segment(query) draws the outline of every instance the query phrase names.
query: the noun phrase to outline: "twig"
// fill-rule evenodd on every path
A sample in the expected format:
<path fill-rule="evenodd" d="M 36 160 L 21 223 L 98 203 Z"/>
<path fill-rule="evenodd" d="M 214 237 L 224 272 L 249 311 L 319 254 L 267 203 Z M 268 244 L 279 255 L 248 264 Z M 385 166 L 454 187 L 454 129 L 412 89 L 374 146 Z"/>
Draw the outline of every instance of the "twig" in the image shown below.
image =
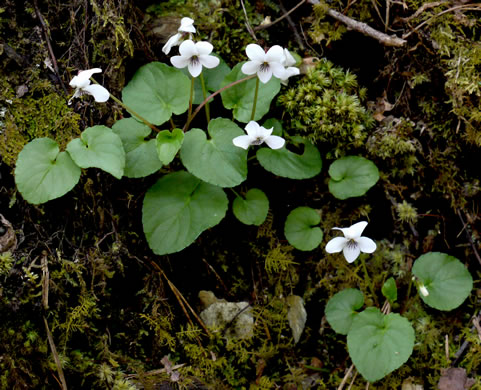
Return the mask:
<path fill-rule="evenodd" d="M 67 386 L 65 378 L 58 353 L 57 352 L 53 338 L 49 328 L 48 323 L 45 317 L 46 316 L 43 316 L 44 324 L 46 329 L 48 340 L 54 359 L 60 379 L 62 388 L 62 390 L 67 390 Z"/>
<path fill-rule="evenodd" d="M 414 12 L 415 13 L 405 18 L 401 18 L 399 19 L 403 22 L 407 22 L 417 17 L 427 9 L 433 8 L 441 5 L 448 2 L 447 0 L 443 0 L 441 1 L 433 2 L 424 4 Z"/>
<path fill-rule="evenodd" d="M 249 21 L 246 9 L 245 8 L 244 1 L 242 0 L 241 1 L 242 8 L 245 16 L 245 21 L 246 27 L 249 33 L 256 42 L 257 40 L 257 38 L 254 31 L 249 22 Z"/>
<path fill-rule="evenodd" d="M 36 14 L 39 20 L 44 34 L 48 49 L 49 54 L 57 77 L 66 95 L 68 95 L 68 92 L 62 80 L 57 63 L 50 41 L 47 26 L 39 9 L 37 0 L 33 1 Z"/>
<path fill-rule="evenodd" d="M 293 21 L 291 17 L 289 16 L 289 12 L 286 12 L 286 10 L 281 0 L 279 0 L 279 5 L 281 9 L 286 15 L 287 21 L 293 32 L 298 45 L 301 50 L 304 50 L 304 46 L 301 38 L 297 30 L 296 25 Z"/>
<path fill-rule="evenodd" d="M 433 19 L 443 15 L 443 14 L 460 9 L 470 10 L 475 11 L 479 11 L 481 6 L 481 4 L 468 4 L 464 5 L 461 5 L 450 8 L 446 10 L 442 11 L 421 23 L 409 32 L 405 34 L 403 34 L 402 38 L 405 39 L 425 25 L 433 20 Z"/>
<path fill-rule="evenodd" d="M 406 44 L 406 40 L 400 38 L 396 36 L 391 36 L 376 30 L 371 27 L 365 23 L 357 21 L 338 12 L 329 8 L 326 13 L 333 18 L 343 23 L 350 29 L 354 30 L 377 40 L 381 43 L 387 46 L 397 47 L 401 47 Z"/>
<path fill-rule="evenodd" d="M 340 385 L 339 385 L 337 390 L 342 390 L 345 384 L 346 383 L 349 376 L 354 368 L 354 364 L 351 364 L 351 365 L 348 370 L 344 376 L 344 377 Z"/>
<path fill-rule="evenodd" d="M 298 4 L 278 18 L 272 22 L 267 24 L 262 24 L 258 26 L 254 27 L 254 31 L 258 31 L 261 30 L 266 29 L 277 23 L 287 17 L 299 7 L 307 1 L 305 0 L 301 0 Z"/>
<path fill-rule="evenodd" d="M 358 374 L 358 373 L 356 370 L 353 375 L 352 379 L 349 386 L 347 390 L 351 390 L 352 387 Z"/>
<path fill-rule="evenodd" d="M 468 225 L 464 220 L 461 213 L 460 209 L 458 209 L 457 212 L 458 216 L 461 221 L 463 225 L 463 230 L 467 231 L 466 232 L 466 235 L 470 243 L 473 250 L 475 256 L 480 264 L 481 264 L 481 258 L 475 246 L 470 233 L 469 234 L 468 228 L 467 230 Z"/>

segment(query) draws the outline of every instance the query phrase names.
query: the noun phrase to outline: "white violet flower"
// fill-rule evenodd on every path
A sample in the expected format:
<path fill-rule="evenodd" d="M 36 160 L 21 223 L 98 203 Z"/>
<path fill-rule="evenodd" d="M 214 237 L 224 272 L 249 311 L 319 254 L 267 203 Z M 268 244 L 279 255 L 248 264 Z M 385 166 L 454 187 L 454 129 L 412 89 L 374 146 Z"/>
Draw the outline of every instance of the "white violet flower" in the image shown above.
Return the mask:
<path fill-rule="evenodd" d="M 248 75 L 257 74 L 257 75 L 262 83 L 267 83 L 273 75 L 278 78 L 284 77 L 285 69 L 282 63 L 284 59 L 284 51 L 282 47 L 278 45 L 272 46 L 266 53 L 262 47 L 256 44 L 249 44 L 246 48 L 246 54 L 250 60 L 243 64 L 241 70 L 244 74 Z"/>
<path fill-rule="evenodd" d="M 299 75 L 300 71 L 298 67 L 291 66 L 296 64 L 296 60 L 294 58 L 287 49 L 284 49 L 284 55 L 283 59 L 281 63 L 285 67 L 285 71 L 283 75 L 280 77 L 282 85 L 287 85 L 287 80 L 292 76 Z"/>
<path fill-rule="evenodd" d="M 90 79 L 94 73 L 100 73 L 103 71 L 99 68 L 94 68 L 87 70 L 79 71 L 77 76 L 73 77 L 69 84 L 71 87 L 76 88 L 73 96 L 69 99 L 68 104 L 70 104 L 73 99 L 82 95 L 83 94 L 89 94 L 93 96 L 96 102 L 105 102 L 109 99 L 110 95 L 109 91 L 101 85 L 95 84 L 91 84 Z"/>
<path fill-rule="evenodd" d="M 366 253 L 373 253 L 376 249 L 376 244 L 372 239 L 365 237 L 360 237 L 367 224 L 366 220 L 355 224 L 347 228 L 340 228 L 334 227 L 333 229 L 342 231 L 345 237 L 336 237 L 328 242 L 325 249 L 329 253 L 343 252 L 344 256 L 349 263 L 351 263 L 355 261 L 361 252 Z"/>
<path fill-rule="evenodd" d="M 236 146 L 247 150 L 250 145 L 260 145 L 265 142 L 271 149 L 279 149 L 283 147 L 285 143 L 285 141 L 282 137 L 271 135 L 273 131 L 273 128 L 267 129 L 261 126 L 255 121 L 250 121 L 245 128 L 247 135 L 242 135 L 234 138 L 232 143 Z"/>
<path fill-rule="evenodd" d="M 179 47 L 180 56 L 173 56 L 170 60 L 173 65 L 177 68 L 181 68 L 188 67 L 189 73 L 194 77 L 198 77 L 202 70 L 202 66 L 211 69 L 219 65 L 220 61 L 217 57 L 210 55 L 213 49 L 212 43 L 202 41 L 194 43 L 192 40 L 186 40 Z"/>
<path fill-rule="evenodd" d="M 166 55 L 169 54 L 172 47 L 180 44 L 187 34 L 195 33 L 196 31 L 195 27 L 193 26 L 194 20 L 187 17 L 181 18 L 181 25 L 178 29 L 178 33 L 170 37 L 166 43 L 163 47 L 162 50 Z"/>
<path fill-rule="evenodd" d="M 419 290 L 422 295 L 426 297 L 427 296 L 429 296 L 429 292 L 427 288 L 426 288 L 424 284 L 420 284 L 419 286 Z"/>

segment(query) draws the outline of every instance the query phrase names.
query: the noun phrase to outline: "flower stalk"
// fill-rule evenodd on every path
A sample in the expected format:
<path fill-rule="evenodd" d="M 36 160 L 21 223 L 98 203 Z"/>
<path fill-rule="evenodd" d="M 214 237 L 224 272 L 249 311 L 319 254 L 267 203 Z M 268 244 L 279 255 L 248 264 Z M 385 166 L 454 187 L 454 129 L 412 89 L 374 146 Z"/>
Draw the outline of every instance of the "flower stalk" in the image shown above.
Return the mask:
<path fill-rule="evenodd" d="M 256 80 L 256 86 L 254 96 L 252 111 L 251 116 L 251 120 L 254 120 L 255 116 L 257 100 L 258 96 L 259 82 L 259 77 L 257 77 Z"/>
<path fill-rule="evenodd" d="M 200 79 L 203 95 L 204 100 L 206 100 L 207 98 L 207 91 L 205 85 L 205 81 L 203 76 L 203 72 L 201 73 L 200 74 Z M 209 101 L 207 100 L 205 106 L 205 111 L 207 123 L 211 122 L 210 121 L 210 114 Z"/>

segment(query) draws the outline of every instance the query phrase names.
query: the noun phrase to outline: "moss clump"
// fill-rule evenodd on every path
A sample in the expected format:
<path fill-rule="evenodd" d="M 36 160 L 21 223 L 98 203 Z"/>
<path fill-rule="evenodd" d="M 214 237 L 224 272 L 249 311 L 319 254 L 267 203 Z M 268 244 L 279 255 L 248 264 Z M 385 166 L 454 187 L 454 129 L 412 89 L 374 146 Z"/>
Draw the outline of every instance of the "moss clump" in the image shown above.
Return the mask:
<path fill-rule="evenodd" d="M 345 154 L 348 149 L 359 147 L 364 144 L 368 135 L 368 131 L 375 122 L 362 103 L 367 91 L 359 86 L 355 75 L 338 67 L 334 66 L 332 62 L 323 60 L 292 88 L 279 97 L 278 101 L 287 113 L 291 128 L 298 134 L 316 143 L 324 143 L 331 146 L 333 154 L 337 157 Z"/>

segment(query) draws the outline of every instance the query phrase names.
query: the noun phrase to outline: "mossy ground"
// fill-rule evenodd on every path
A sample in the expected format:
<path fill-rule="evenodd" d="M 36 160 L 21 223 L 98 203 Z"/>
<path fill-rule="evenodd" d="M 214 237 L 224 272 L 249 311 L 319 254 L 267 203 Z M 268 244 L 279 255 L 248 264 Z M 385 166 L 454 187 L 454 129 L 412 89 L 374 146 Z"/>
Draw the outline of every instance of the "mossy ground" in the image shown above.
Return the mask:
<path fill-rule="evenodd" d="M 105 173 L 90 169 L 70 194 L 41 206 L 28 205 L 16 191 L 12 173 L 16 158 L 23 145 L 35 137 L 52 137 L 62 146 L 88 126 L 113 123 L 123 112 L 114 104 L 100 105 L 81 100 L 68 107 L 68 82 L 77 69 L 102 67 L 102 82 L 116 97 L 137 68 L 152 60 L 169 61 L 160 50 L 165 39 L 176 30 L 179 16 L 193 16 L 201 38 L 210 40 L 230 67 L 245 59 L 244 47 L 253 41 L 245 26 L 246 18 L 239 0 L 145 2 L 117 1 L 24 3 L 8 0 L 0 9 L 0 78 L 0 211 L 15 227 L 19 243 L 15 252 L 0 255 L 0 389 L 61 389 L 58 370 L 49 345 L 44 320 L 48 322 L 69 389 L 157 389 L 167 385 L 174 388 L 337 389 L 350 364 L 344 336 L 337 335 L 326 322 L 323 310 L 329 298 L 346 286 L 362 290 L 369 305 L 382 305 L 381 294 L 372 295 L 360 262 L 349 264 L 339 255 L 327 255 L 322 246 L 311 252 L 300 252 L 289 246 L 283 234 L 283 222 L 290 210 L 302 205 L 318 209 L 325 242 L 333 236 L 330 229 L 363 219 L 370 220 L 369 234 L 378 244 L 378 251 L 364 258 L 376 291 L 393 275 L 399 287 L 399 303 L 392 309 L 408 317 L 416 331 L 416 346 L 408 362 L 382 380 L 370 385 L 370 389 L 398 389 L 409 377 L 426 389 L 435 388 L 443 370 L 452 364 L 465 368 L 476 383 L 471 389 L 481 389 L 481 341 L 471 319 L 479 314 L 481 266 L 474 252 L 481 252 L 479 147 L 480 142 L 481 51 L 479 10 L 466 4 L 445 13 L 452 3 L 389 2 L 391 8 L 365 0 L 354 2 L 329 2 L 328 6 L 390 34 L 410 34 L 404 47 L 392 49 L 347 28 L 324 15 L 327 3 L 313 7 L 307 4 L 291 15 L 296 34 L 285 20 L 256 33 L 261 45 L 283 44 L 304 58 L 321 57 L 316 66 L 284 88 L 272 110 L 291 135 L 298 134 L 316 143 L 325 162 L 320 176 L 300 182 L 276 178 L 254 165 L 249 173 L 250 185 L 263 188 L 270 200 L 269 216 L 260 227 L 244 226 L 230 213 L 218 226 L 202 234 L 194 244 L 176 255 L 154 256 L 144 240 L 140 218 L 143 195 L 155 179 L 117 181 Z M 416 257 L 432 249 L 459 257 L 473 275 L 475 289 L 462 306 L 448 313 L 428 309 L 411 290 L 410 270 Z M 210 290 L 228 301 L 247 301 L 252 304 L 256 326 L 252 340 L 225 340 L 222 331 L 206 334 L 179 294 L 199 312 L 198 291 Z M 328 166 L 337 157 L 355 154 L 374 160 L 381 173 L 381 180 L 365 196 L 344 201 L 335 200 L 327 190 Z M 287 295 L 303 296 L 308 320 L 299 343 L 294 344 L 287 317 Z M 256 27 L 269 15 L 273 21 L 283 13 L 277 1 L 245 1 L 249 24 Z M 161 361 L 167 355 L 181 377 L 174 382 Z M 366 383 L 359 375 L 350 389 L 365 389 Z M 47 36 L 59 66 L 53 70 Z M 462 354 L 456 355 L 465 341 L 469 344 Z M 297 2 L 284 2 L 286 9 Z M 48 289 L 48 309 L 44 303 Z"/>

